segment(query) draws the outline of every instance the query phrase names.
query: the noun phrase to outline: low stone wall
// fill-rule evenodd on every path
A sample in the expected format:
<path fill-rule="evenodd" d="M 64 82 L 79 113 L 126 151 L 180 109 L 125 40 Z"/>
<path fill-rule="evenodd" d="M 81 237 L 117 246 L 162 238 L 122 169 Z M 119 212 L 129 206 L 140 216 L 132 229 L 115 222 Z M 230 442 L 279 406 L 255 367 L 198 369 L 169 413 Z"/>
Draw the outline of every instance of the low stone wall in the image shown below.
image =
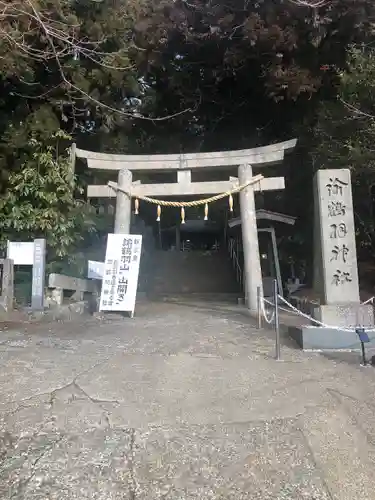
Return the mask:
<path fill-rule="evenodd" d="M 89 294 L 95 299 L 99 292 L 99 284 L 96 280 L 77 278 L 60 274 L 53 273 L 49 275 L 48 284 L 48 288 L 50 291 L 50 297 L 48 297 L 47 301 L 52 302 L 58 305 L 62 305 L 66 291 L 70 294 L 69 299 L 75 301 L 84 301 L 85 295 Z"/>

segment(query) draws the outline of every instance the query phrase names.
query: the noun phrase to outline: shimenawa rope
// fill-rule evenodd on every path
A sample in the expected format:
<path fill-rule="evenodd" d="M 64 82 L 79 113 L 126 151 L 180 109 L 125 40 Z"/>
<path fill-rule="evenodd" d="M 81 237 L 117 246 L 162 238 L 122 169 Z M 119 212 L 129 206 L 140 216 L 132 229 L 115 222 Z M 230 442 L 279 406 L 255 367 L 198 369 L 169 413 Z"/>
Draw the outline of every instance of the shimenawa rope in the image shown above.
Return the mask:
<path fill-rule="evenodd" d="M 214 202 L 239 192 L 249 186 L 257 183 L 261 181 L 264 177 L 263 175 L 257 175 L 248 182 L 225 192 L 205 199 L 181 202 L 182 201 L 172 201 L 162 200 L 140 195 L 130 193 L 125 190 L 109 180 L 108 185 L 112 189 L 120 191 L 128 195 L 129 199 L 133 197 L 143 201 L 162 206 L 173 207 L 177 207 L 184 208 L 203 205 Z"/>

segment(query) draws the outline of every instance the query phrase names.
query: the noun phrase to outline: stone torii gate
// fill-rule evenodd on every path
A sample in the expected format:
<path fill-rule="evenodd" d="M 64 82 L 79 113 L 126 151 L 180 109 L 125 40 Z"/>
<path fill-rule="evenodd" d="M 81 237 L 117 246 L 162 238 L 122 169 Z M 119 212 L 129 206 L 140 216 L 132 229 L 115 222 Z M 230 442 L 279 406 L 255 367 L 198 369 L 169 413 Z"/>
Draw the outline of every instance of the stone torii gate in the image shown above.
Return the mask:
<path fill-rule="evenodd" d="M 108 183 L 111 185 L 88 185 L 87 198 L 101 198 L 116 197 L 115 233 L 130 233 L 131 209 L 131 197 L 177 197 L 204 195 L 216 195 L 248 184 L 253 178 L 253 167 L 262 167 L 281 162 L 284 158 L 285 151 L 292 150 L 296 144 L 296 139 L 252 149 L 206 153 L 151 155 L 123 155 L 98 153 L 79 149 L 72 145 L 72 156 L 86 159 L 89 168 L 112 171 L 119 171 L 117 183 Z M 279 190 L 285 187 L 284 177 L 268 177 L 240 191 L 240 209 L 244 256 L 245 290 L 247 305 L 251 312 L 255 312 L 257 308 L 257 287 L 262 287 L 262 281 L 254 196 L 255 191 Z M 191 171 L 198 169 L 216 169 L 238 165 L 238 178 L 231 177 L 226 181 L 191 182 Z M 132 182 L 132 172 L 177 172 L 177 183 L 143 184 L 139 181 Z"/>

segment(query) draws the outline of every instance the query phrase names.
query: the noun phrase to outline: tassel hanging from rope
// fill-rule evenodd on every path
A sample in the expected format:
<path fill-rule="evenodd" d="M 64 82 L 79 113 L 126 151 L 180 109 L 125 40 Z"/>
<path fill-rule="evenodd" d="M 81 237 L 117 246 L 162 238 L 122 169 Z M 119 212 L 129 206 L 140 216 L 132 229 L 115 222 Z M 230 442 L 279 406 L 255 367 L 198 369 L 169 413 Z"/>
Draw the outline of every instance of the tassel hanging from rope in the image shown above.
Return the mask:
<path fill-rule="evenodd" d="M 204 220 L 207 221 L 208 219 L 208 203 L 205 204 L 204 213 Z"/>
<path fill-rule="evenodd" d="M 157 207 L 157 217 L 156 221 L 159 222 L 160 222 L 161 218 L 160 220 L 161 212 L 161 207 L 159 204 Z"/>
<path fill-rule="evenodd" d="M 233 197 L 231 193 L 229 196 L 229 211 L 232 212 L 233 212 Z"/>
<path fill-rule="evenodd" d="M 181 207 L 181 224 L 185 224 L 185 211 L 184 207 Z"/>

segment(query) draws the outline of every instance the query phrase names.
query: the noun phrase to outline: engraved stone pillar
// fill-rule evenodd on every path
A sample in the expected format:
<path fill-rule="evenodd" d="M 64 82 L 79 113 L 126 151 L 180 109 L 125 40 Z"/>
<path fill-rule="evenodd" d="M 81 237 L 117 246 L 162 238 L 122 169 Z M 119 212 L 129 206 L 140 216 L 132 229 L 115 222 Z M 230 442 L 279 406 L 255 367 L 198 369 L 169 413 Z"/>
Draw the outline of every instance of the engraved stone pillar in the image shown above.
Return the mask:
<path fill-rule="evenodd" d="M 46 239 L 34 239 L 34 259 L 32 273 L 32 289 L 31 306 L 33 311 L 43 311 L 44 307 L 45 281 L 46 259 Z"/>
<path fill-rule="evenodd" d="M 314 289 L 323 305 L 315 310 L 315 318 L 330 326 L 340 326 L 371 325 L 373 316 L 371 306 L 360 306 L 359 286 L 352 195 L 350 169 L 333 169 L 331 170 L 320 170 L 316 173 L 314 181 L 314 202 L 315 206 L 314 265 L 315 274 L 314 281 Z"/>
<path fill-rule="evenodd" d="M 14 265 L 13 260 L 9 259 L 3 259 L 3 270 L 2 274 L 1 295 L 1 304 L 7 312 L 11 311 L 13 309 L 14 295 Z"/>
<path fill-rule="evenodd" d="M 131 214 L 131 197 L 122 191 L 118 190 L 117 192 L 116 207 L 115 222 L 114 229 L 114 233 L 126 234 L 130 234 Z M 132 183 L 132 173 L 127 169 L 123 169 L 119 171 L 118 180 L 118 187 L 126 191 L 127 193 L 131 193 Z"/>
<path fill-rule="evenodd" d="M 253 186 L 249 186 L 240 192 L 240 202 L 241 222 L 244 257 L 245 295 L 250 312 L 256 314 L 257 308 L 257 287 L 261 287 L 261 291 L 263 290 L 259 250 L 258 237 L 256 218 L 254 192 Z M 239 184 L 242 185 L 248 182 L 252 179 L 252 169 L 251 165 L 240 165 L 238 172 Z"/>

